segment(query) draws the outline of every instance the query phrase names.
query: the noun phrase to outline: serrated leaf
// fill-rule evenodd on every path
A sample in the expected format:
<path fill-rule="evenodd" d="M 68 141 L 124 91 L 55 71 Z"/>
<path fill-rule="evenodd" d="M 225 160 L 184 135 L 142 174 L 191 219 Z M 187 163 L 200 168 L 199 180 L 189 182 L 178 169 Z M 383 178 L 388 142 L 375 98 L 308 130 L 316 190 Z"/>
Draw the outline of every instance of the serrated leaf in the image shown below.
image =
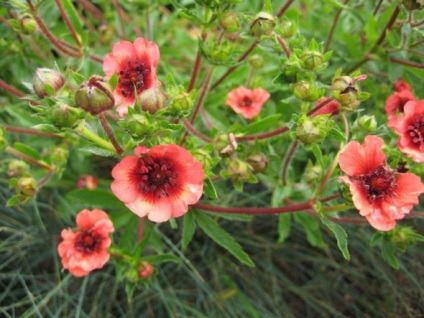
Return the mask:
<path fill-rule="evenodd" d="M 203 184 L 203 191 L 209 198 L 213 199 L 217 199 L 218 197 L 218 195 L 212 181 L 211 182 L 210 178 L 205 178 Z"/>
<path fill-rule="evenodd" d="M 337 241 L 337 244 L 344 257 L 346 260 L 350 260 L 350 254 L 348 248 L 347 234 L 343 228 L 339 225 L 337 223 L 333 222 L 328 219 L 324 217 L 320 217 L 323 224 L 327 226 L 335 236 Z"/>
<path fill-rule="evenodd" d="M 335 128 L 331 128 L 328 132 L 328 136 L 331 137 L 329 138 L 340 142 L 346 142 L 346 138 L 344 134 L 339 130 Z"/>
<path fill-rule="evenodd" d="M 40 124 L 32 127 L 32 128 L 43 132 L 56 133 L 60 133 L 61 131 L 53 125 L 49 124 Z"/>
<path fill-rule="evenodd" d="M 77 35 L 81 35 L 83 31 L 83 26 L 82 21 L 78 15 L 74 7 L 71 2 L 72 1 L 66 0 L 61 0 L 61 2 L 67 14 L 69 19 L 77 34 Z M 79 36 L 80 41 L 83 40 Z"/>
<path fill-rule="evenodd" d="M 253 268 L 255 265 L 248 255 L 244 252 L 242 248 L 229 233 L 224 230 L 215 220 L 209 217 L 205 214 L 201 212 L 195 212 L 195 217 L 198 224 L 206 234 L 218 244 L 229 252 L 235 257 L 242 263 L 247 265 Z"/>
<path fill-rule="evenodd" d="M 80 74 L 75 72 L 72 72 L 71 75 L 76 83 L 77 85 L 81 85 L 85 80 L 86 82 L 86 78 Z"/>
<path fill-rule="evenodd" d="M 126 210 L 125 205 L 113 194 L 109 190 L 101 189 L 96 189 L 92 190 L 86 189 L 78 189 L 67 193 L 64 198 L 70 203 L 82 203 L 88 206 L 109 209 L 115 209 Z"/>
<path fill-rule="evenodd" d="M 41 157 L 38 151 L 35 149 L 29 146 L 19 142 L 15 142 L 14 144 L 14 148 L 19 151 L 23 153 L 28 156 L 37 160 L 41 160 Z"/>
<path fill-rule="evenodd" d="M 251 134 L 260 133 L 274 128 L 274 125 L 281 116 L 281 114 L 275 114 L 265 118 L 252 123 L 247 126 L 243 129 L 243 133 L 248 135 Z"/>
<path fill-rule="evenodd" d="M 278 239 L 278 243 L 283 243 L 288 237 L 290 233 L 291 223 L 291 214 L 289 213 L 284 213 L 286 214 L 281 214 L 279 215 L 278 224 L 278 235 L 279 235 Z"/>
<path fill-rule="evenodd" d="M 109 84 L 110 84 L 113 90 L 115 90 L 118 84 L 118 79 L 119 81 L 117 73 L 115 72 L 111 77 L 109 80 Z"/>
<path fill-rule="evenodd" d="M 183 223 L 182 244 L 182 248 L 183 250 L 187 248 L 193 237 L 195 232 L 195 226 L 196 228 L 195 221 L 195 217 L 192 211 L 190 211 L 184 215 L 183 219 Z"/>
<path fill-rule="evenodd" d="M 307 241 L 313 246 L 322 248 L 326 246 L 325 242 L 323 240 L 317 219 L 315 217 L 308 214 L 301 212 L 299 212 L 294 214 L 294 219 L 297 223 L 301 224 L 304 229 L 306 233 Z"/>
<path fill-rule="evenodd" d="M 318 144 L 313 144 L 315 145 L 312 145 L 311 149 L 316 159 L 318 164 L 322 167 L 324 167 L 324 163 L 321 149 Z"/>
<path fill-rule="evenodd" d="M 94 146 L 89 146 L 81 147 L 80 150 L 85 152 L 94 154 L 99 156 L 106 157 L 112 157 L 116 154 L 110 151 L 93 145 Z"/>

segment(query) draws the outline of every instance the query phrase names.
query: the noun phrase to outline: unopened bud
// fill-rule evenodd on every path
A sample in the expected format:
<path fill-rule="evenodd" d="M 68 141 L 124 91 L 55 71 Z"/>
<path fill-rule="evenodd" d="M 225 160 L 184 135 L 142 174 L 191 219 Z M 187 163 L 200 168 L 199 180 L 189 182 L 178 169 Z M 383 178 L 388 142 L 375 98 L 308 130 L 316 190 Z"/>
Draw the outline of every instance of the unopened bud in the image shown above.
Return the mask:
<path fill-rule="evenodd" d="M 139 99 L 141 104 L 142 111 L 146 111 L 152 114 L 156 113 L 158 110 L 163 108 L 168 98 L 168 97 L 164 91 L 159 87 L 155 87 L 144 91 L 139 95 Z"/>
<path fill-rule="evenodd" d="M 227 172 L 227 176 L 231 179 L 236 183 L 242 183 L 247 181 L 251 179 L 252 171 L 253 170 L 251 166 L 247 163 L 238 159 L 234 159 L 229 162 Z"/>
<path fill-rule="evenodd" d="M 10 161 L 8 167 L 8 176 L 11 177 L 16 177 L 23 176 L 27 173 L 28 169 L 28 165 L 23 161 L 14 159 Z"/>
<path fill-rule="evenodd" d="M 258 153 L 254 153 L 250 155 L 247 159 L 248 162 L 253 169 L 254 174 L 263 172 L 267 169 L 269 161 L 265 154 L 264 154 L 260 152 Z"/>
<path fill-rule="evenodd" d="M 190 110 L 193 104 L 193 100 L 190 94 L 185 92 L 179 94 L 174 96 L 172 102 L 173 107 L 178 110 Z"/>
<path fill-rule="evenodd" d="M 403 4 L 407 10 L 412 11 L 412 10 L 416 10 L 421 8 L 422 2 L 421 0 L 403 0 Z"/>
<path fill-rule="evenodd" d="M 377 126 L 377 122 L 374 116 L 367 115 L 360 117 L 357 122 L 359 129 L 363 132 L 367 134 L 371 134 L 375 133 Z"/>
<path fill-rule="evenodd" d="M 130 118 L 124 121 L 119 121 L 119 125 L 123 127 L 131 133 L 131 135 L 136 136 L 140 136 L 146 133 L 150 130 L 150 125 L 146 117 L 142 115 L 137 114 L 133 114 L 135 115 L 130 116 Z"/>
<path fill-rule="evenodd" d="M 16 195 L 22 200 L 25 201 L 31 198 L 35 195 L 37 188 L 37 183 L 35 179 L 31 177 L 23 177 L 18 179 L 15 188 Z"/>
<path fill-rule="evenodd" d="M 304 81 L 300 81 L 294 85 L 293 91 L 295 96 L 299 99 L 306 101 L 312 102 L 317 100 L 319 97 L 319 92 L 320 94 L 318 87 L 312 83 L 311 83 Z"/>
<path fill-rule="evenodd" d="M 33 17 L 29 14 L 23 14 L 19 19 L 20 26 L 23 33 L 27 35 L 32 33 L 37 30 L 37 23 Z"/>
<path fill-rule="evenodd" d="M 64 79 L 61 73 L 57 72 L 57 71 L 46 68 L 38 68 L 36 71 L 32 81 L 33 87 L 35 93 L 38 97 L 43 98 L 48 95 L 51 95 L 61 89 L 64 83 Z"/>
<path fill-rule="evenodd" d="M 250 27 L 250 34 L 257 37 L 260 37 L 264 35 L 271 35 L 276 25 L 275 18 L 270 14 L 266 12 L 260 12 L 256 17 Z"/>
<path fill-rule="evenodd" d="M 259 69 L 263 67 L 264 63 L 263 57 L 259 55 L 254 55 L 249 58 L 249 63 L 253 69 Z"/>
<path fill-rule="evenodd" d="M 296 33 L 298 28 L 296 23 L 292 21 L 284 20 L 286 21 L 281 22 L 278 28 L 279 34 L 280 34 L 282 38 L 286 38 L 287 39 L 293 37 Z"/>
<path fill-rule="evenodd" d="M 239 31 L 240 27 L 240 20 L 237 12 L 227 11 L 222 14 L 219 20 L 219 23 L 222 28 L 228 33 L 233 33 Z"/>
<path fill-rule="evenodd" d="M 316 123 L 313 120 L 306 118 L 300 122 L 296 129 L 295 134 L 297 138 L 305 144 L 308 145 L 320 139 L 320 129 Z"/>
<path fill-rule="evenodd" d="M 307 169 L 305 173 L 305 179 L 308 184 L 314 184 L 318 181 L 319 181 L 322 175 L 322 168 L 319 166 L 312 166 Z"/>
<path fill-rule="evenodd" d="M 353 103 L 357 100 L 359 93 L 359 89 L 355 82 L 351 77 L 347 76 L 339 76 L 334 79 L 332 85 L 333 97 L 343 105 L 347 106 Z"/>
<path fill-rule="evenodd" d="M 51 114 L 51 120 L 53 124 L 60 128 L 72 128 L 77 121 L 83 117 L 83 113 L 78 109 L 70 106 L 63 103 L 59 103 L 54 106 L 54 108 Z"/>
<path fill-rule="evenodd" d="M 303 63 L 305 69 L 309 70 L 313 70 L 318 67 L 322 65 L 325 61 L 324 56 L 321 52 L 314 50 L 306 50 L 308 51 L 304 51 L 301 55 L 300 58 Z"/>
<path fill-rule="evenodd" d="M 69 154 L 69 150 L 62 146 L 60 147 L 56 147 L 52 150 L 51 154 L 51 158 L 52 164 L 53 162 L 55 166 L 63 166 L 66 164 Z"/>
<path fill-rule="evenodd" d="M 153 265 L 145 261 L 142 261 L 138 266 L 138 273 L 141 278 L 146 279 L 147 279 L 153 274 L 154 270 Z"/>
<path fill-rule="evenodd" d="M 89 81 L 82 83 L 76 92 L 74 98 L 77 106 L 94 115 L 96 115 L 100 113 L 113 108 L 115 104 L 115 98 L 114 100 L 113 90 L 110 84 L 101 76 L 94 75 L 90 77 Z"/>
<path fill-rule="evenodd" d="M 97 188 L 98 180 L 97 178 L 91 175 L 83 175 L 81 176 L 80 176 L 77 182 L 77 187 L 78 189 L 82 189 L 86 188 L 90 190 L 93 190 Z"/>

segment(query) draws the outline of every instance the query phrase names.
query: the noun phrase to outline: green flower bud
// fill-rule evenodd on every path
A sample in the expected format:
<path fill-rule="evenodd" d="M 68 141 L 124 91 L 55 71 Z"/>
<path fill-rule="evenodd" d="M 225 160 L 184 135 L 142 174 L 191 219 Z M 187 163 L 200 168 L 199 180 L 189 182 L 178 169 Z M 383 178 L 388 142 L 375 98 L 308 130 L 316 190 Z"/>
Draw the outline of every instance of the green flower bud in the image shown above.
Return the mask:
<path fill-rule="evenodd" d="M 142 111 L 146 111 L 152 114 L 156 113 L 158 110 L 163 108 L 168 98 L 168 97 L 164 91 L 159 87 L 155 87 L 144 91 L 139 95 L 139 99 L 141 104 Z"/>
<path fill-rule="evenodd" d="M 43 98 L 48 95 L 52 95 L 53 94 L 62 88 L 64 83 L 64 79 L 61 73 L 57 72 L 57 71 L 46 68 L 38 68 L 36 71 L 32 81 L 33 87 L 35 93 L 38 97 Z"/>
<path fill-rule="evenodd" d="M 342 105 L 347 106 L 353 104 L 357 99 L 359 95 L 359 88 L 351 77 L 347 76 L 339 76 L 333 79 L 332 88 L 334 98 L 342 104 Z"/>
<path fill-rule="evenodd" d="M 422 4 L 422 1 L 418 0 L 403 0 L 403 4 L 407 10 L 411 11 L 414 10 L 420 9 Z"/>
<path fill-rule="evenodd" d="M 304 65 L 304 68 L 308 70 L 313 70 L 318 67 L 322 65 L 325 61 L 324 59 L 324 55 L 320 52 L 315 50 L 306 50 L 301 54 L 300 58 Z"/>
<path fill-rule="evenodd" d="M 22 177 L 17 180 L 15 187 L 15 191 L 17 196 L 24 202 L 28 200 L 34 196 L 36 192 L 37 188 L 37 183 L 35 179 L 31 177 Z"/>
<path fill-rule="evenodd" d="M 260 152 L 258 153 L 254 153 L 250 155 L 247 159 L 248 162 L 252 168 L 255 174 L 264 172 L 267 168 L 269 163 L 269 161 L 265 154 L 264 154 Z"/>
<path fill-rule="evenodd" d="M 227 11 L 222 14 L 219 20 L 219 25 L 223 28 L 225 32 L 229 33 L 233 33 L 239 31 L 240 27 L 240 21 L 239 16 L 237 12 Z"/>
<path fill-rule="evenodd" d="M 36 31 L 38 26 L 37 23 L 33 17 L 29 14 L 23 14 L 19 19 L 20 26 L 23 33 L 27 35 L 32 33 Z"/>
<path fill-rule="evenodd" d="M 115 104 L 115 98 L 114 100 L 113 90 L 110 84 L 101 76 L 92 75 L 89 80 L 81 84 L 74 96 L 76 105 L 81 108 L 95 116 L 100 113 L 113 108 Z"/>
<path fill-rule="evenodd" d="M 321 177 L 323 172 L 321 167 L 319 166 L 312 166 L 308 168 L 307 169 L 304 175 L 305 177 L 305 181 L 309 184 L 314 185 Z"/>
<path fill-rule="evenodd" d="M 258 55 L 254 55 L 249 58 L 249 62 L 250 64 L 253 69 L 258 69 L 262 68 L 264 64 L 264 60 L 263 60 L 262 56 Z"/>
<path fill-rule="evenodd" d="M 220 135 L 219 135 L 215 138 L 214 143 L 215 148 L 220 154 L 222 150 L 228 146 L 230 142 L 229 143 L 229 138 L 228 134 L 222 134 Z"/>
<path fill-rule="evenodd" d="M 286 21 L 281 22 L 278 28 L 278 31 L 282 38 L 284 38 L 288 39 L 292 37 L 297 33 L 297 29 L 298 29 L 297 25 L 295 22 L 286 20 Z"/>
<path fill-rule="evenodd" d="M 11 177 L 16 177 L 23 176 L 27 173 L 28 169 L 28 165 L 23 161 L 15 159 L 9 161 L 8 170 L 8 176 Z"/>
<path fill-rule="evenodd" d="M 310 102 L 316 101 L 319 98 L 320 92 L 318 88 L 315 84 L 304 81 L 299 81 L 301 82 L 296 83 L 293 88 L 294 95 L 299 99 Z"/>
<path fill-rule="evenodd" d="M 150 125 L 146 117 L 142 115 L 136 114 L 134 114 L 128 119 L 119 122 L 119 125 L 123 127 L 131 133 L 131 135 L 136 136 L 140 136 L 149 132 L 150 128 Z"/>
<path fill-rule="evenodd" d="M 70 106 L 63 103 L 59 103 L 54 106 L 51 115 L 51 122 L 59 128 L 73 128 L 74 124 L 80 119 L 83 118 L 83 113 L 78 109 Z"/>
<path fill-rule="evenodd" d="M 305 117 L 301 117 L 301 120 L 300 120 L 295 132 L 296 137 L 305 144 L 308 145 L 319 140 L 321 138 L 321 134 L 320 127 L 312 120 Z"/>
<path fill-rule="evenodd" d="M 390 237 L 391 242 L 400 250 L 404 253 L 408 247 L 411 246 L 415 245 L 417 242 L 421 240 L 421 235 L 419 235 L 413 228 L 406 226 L 402 226 L 404 227 L 397 226 L 391 231 L 387 233 Z"/>
<path fill-rule="evenodd" d="M 234 159 L 229 162 L 226 172 L 227 177 L 228 177 L 233 180 L 234 183 L 238 183 L 240 184 L 242 183 L 250 180 L 253 170 L 251 166 L 247 163 L 238 159 Z"/>
<path fill-rule="evenodd" d="M 192 152 L 194 158 L 198 161 L 202 163 L 203 169 L 205 171 L 210 171 L 210 170 L 212 167 L 213 162 L 211 157 L 209 153 L 201 149 L 197 149 Z"/>
<path fill-rule="evenodd" d="M 192 108 L 193 103 L 193 99 L 189 93 L 184 92 L 179 94 L 178 94 L 173 97 L 172 102 L 173 107 L 179 110 L 188 110 Z"/>
<path fill-rule="evenodd" d="M 366 115 L 361 117 L 360 117 L 357 122 L 359 130 L 360 128 L 361 132 L 363 132 L 367 134 L 372 134 L 376 132 L 377 124 L 377 122 L 374 116 Z"/>
<path fill-rule="evenodd" d="M 271 35 L 274 30 L 276 23 L 274 16 L 266 12 L 260 12 L 256 17 L 250 27 L 250 34 L 253 36 L 260 37 L 264 35 Z"/>
<path fill-rule="evenodd" d="M 69 154 L 69 150 L 64 147 L 57 147 L 53 149 L 51 153 L 51 160 L 54 164 L 56 166 L 62 166 L 66 164 Z"/>

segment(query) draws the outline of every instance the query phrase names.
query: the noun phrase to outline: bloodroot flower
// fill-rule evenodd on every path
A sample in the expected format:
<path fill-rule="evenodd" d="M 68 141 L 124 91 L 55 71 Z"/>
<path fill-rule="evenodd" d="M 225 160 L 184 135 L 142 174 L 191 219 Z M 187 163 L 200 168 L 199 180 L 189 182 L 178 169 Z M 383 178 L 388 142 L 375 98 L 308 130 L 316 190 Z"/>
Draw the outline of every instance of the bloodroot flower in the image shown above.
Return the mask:
<path fill-rule="evenodd" d="M 363 145 L 355 141 L 349 143 L 340 155 L 339 160 L 340 168 L 347 176 L 338 177 L 340 180 L 350 187 L 351 192 L 354 205 L 358 209 L 360 214 L 364 216 L 372 226 L 381 231 L 387 231 L 393 229 L 396 224 L 396 220 L 401 219 L 412 209 L 413 205 L 418 203 L 418 198 L 420 194 L 424 192 L 424 186 L 419 177 L 411 173 L 398 173 L 390 168 L 385 162 L 386 157 L 381 148 L 384 142 L 381 138 L 374 136 L 367 136 Z"/>
<path fill-rule="evenodd" d="M 136 94 L 139 95 L 144 91 L 159 85 L 156 75 L 156 67 L 159 61 L 160 54 L 157 46 L 154 42 L 148 41 L 143 38 L 137 38 L 133 43 L 126 41 L 120 41 L 113 46 L 112 53 L 106 54 L 103 64 L 103 70 L 109 79 L 116 72 L 118 76 L 118 84 L 114 92 L 116 103 L 120 106 L 116 109 L 121 117 L 128 113 L 128 106 L 133 106 L 136 99 Z"/>
<path fill-rule="evenodd" d="M 188 211 L 188 205 L 196 203 L 202 196 L 204 172 L 202 168 L 202 164 L 194 159 L 190 152 L 174 144 L 156 146 L 150 149 L 140 146 L 135 149 L 136 156 L 128 156 L 115 166 L 111 173 L 114 179 L 111 185 L 112 192 L 133 212 L 141 217 L 147 216 L 149 220 L 156 222 L 163 222 L 168 220 L 172 217 L 180 217 Z"/>
<path fill-rule="evenodd" d="M 424 162 L 424 100 L 416 102 L 412 101 L 407 102 L 404 107 L 404 113 L 394 121 L 389 121 L 388 126 L 394 129 L 395 131 L 400 137 L 398 144 L 399 149 L 409 157 L 410 157 L 416 162 Z"/>
<path fill-rule="evenodd" d="M 114 231 L 113 225 L 108 216 L 104 211 L 97 209 L 92 210 L 84 209 L 77 214 L 76 221 L 78 229 L 72 230 L 63 229 L 61 235 L 63 240 L 58 247 L 58 252 L 62 260 L 62 264 L 64 268 L 69 270 L 72 274 L 78 277 L 84 276 L 96 269 L 102 268 L 109 259 L 110 256 L 106 249 L 111 245 L 111 241 L 109 234 Z"/>
<path fill-rule="evenodd" d="M 260 113 L 264 103 L 269 99 L 270 95 L 265 89 L 259 88 L 253 90 L 243 87 L 238 87 L 230 92 L 227 97 L 226 105 L 230 106 L 236 114 L 241 114 L 245 119 L 250 119 L 256 116 Z"/>

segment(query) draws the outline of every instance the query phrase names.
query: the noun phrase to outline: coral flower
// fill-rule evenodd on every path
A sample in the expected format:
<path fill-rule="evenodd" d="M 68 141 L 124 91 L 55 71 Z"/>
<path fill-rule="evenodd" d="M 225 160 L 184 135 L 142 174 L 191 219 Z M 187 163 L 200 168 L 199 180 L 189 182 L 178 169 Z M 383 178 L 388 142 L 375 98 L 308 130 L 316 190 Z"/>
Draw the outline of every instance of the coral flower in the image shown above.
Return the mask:
<path fill-rule="evenodd" d="M 324 115 L 329 114 L 332 116 L 338 113 L 340 104 L 335 100 L 333 100 L 329 102 L 324 106 L 312 114 L 312 117 L 314 117 L 318 115 Z M 317 106 L 329 100 L 331 98 L 325 97 L 323 97 L 316 101 L 315 106 Z"/>
<path fill-rule="evenodd" d="M 415 97 L 411 91 L 407 90 L 402 90 L 391 95 L 387 98 L 385 108 L 389 121 L 396 121 L 396 119 L 398 115 L 403 113 L 405 104 L 410 101 L 415 101 Z"/>
<path fill-rule="evenodd" d="M 202 195 L 204 174 L 201 163 L 195 160 L 190 152 L 174 144 L 156 146 L 149 149 L 141 146 L 135 149 L 136 156 L 127 156 L 113 168 L 112 173 L 114 180 L 111 185 L 112 192 L 133 212 L 141 217 L 146 216 L 153 222 L 163 222 L 168 220 L 172 217 L 180 217 L 188 211 L 188 205 L 196 203 Z"/>
<path fill-rule="evenodd" d="M 401 219 L 412 209 L 413 205 L 419 203 L 418 198 L 420 194 L 424 192 L 424 186 L 419 177 L 411 173 L 399 173 L 392 169 L 385 163 L 386 157 L 381 148 L 384 142 L 381 138 L 374 136 L 367 136 L 363 145 L 355 141 L 349 143 L 340 155 L 339 160 L 340 168 L 346 175 L 338 178 L 349 186 L 352 196 L 353 202 L 361 215 L 365 216 L 369 223 L 378 230 L 385 231 L 393 229 L 396 224 L 396 220 Z"/>
<path fill-rule="evenodd" d="M 226 105 L 230 106 L 236 114 L 241 114 L 245 119 L 250 119 L 256 116 L 260 113 L 264 103 L 269 99 L 270 95 L 265 89 L 259 88 L 253 90 L 243 87 L 238 87 L 230 92 L 227 97 Z"/>
<path fill-rule="evenodd" d="M 58 252 L 62 260 L 62 264 L 64 268 L 69 270 L 72 274 L 78 277 L 84 276 L 96 269 L 101 269 L 109 259 L 110 256 L 106 249 L 111 245 L 111 240 L 108 234 L 114 231 L 113 225 L 107 214 L 103 211 L 98 209 L 90 210 L 84 209 L 77 214 L 76 221 L 78 229 L 72 230 L 63 229 L 61 233 L 63 240 L 58 247 Z"/>
<path fill-rule="evenodd" d="M 424 162 L 424 100 L 416 102 L 412 101 L 407 102 L 404 107 L 404 113 L 398 117 L 396 121 L 389 121 L 388 126 L 394 129 L 395 131 L 400 137 L 398 144 L 399 149 L 409 157 L 410 157 L 416 162 Z"/>
<path fill-rule="evenodd" d="M 120 116 L 124 116 L 128 111 L 128 107 L 134 105 L 136 98 L 136 94 L 139 95 L 144 91 L 159 85 L 156 75 L 156 67 L 159 61 L 160 54 L 157 46 L 154 42 L 148 41 L 143 38 L 137 38 L 133 43 L 126 41 L 121 41 L 113 45 L 112 53 L 106 54 L 103 64 L 103 70 L 109 79 L 116 72 L 118 76 L 118 84 L 114 92 L 116 102 L 118 106 L 117 110 Z"/>
<path fill-rule="evenodd" d="M 398 79 L 394 85 L 393 87 L 397 93 L 398 92 L 405 90 L 411 91 L 410 90 L 410 88 L 409 84 L 404 81 L 400 79 Z"/>

